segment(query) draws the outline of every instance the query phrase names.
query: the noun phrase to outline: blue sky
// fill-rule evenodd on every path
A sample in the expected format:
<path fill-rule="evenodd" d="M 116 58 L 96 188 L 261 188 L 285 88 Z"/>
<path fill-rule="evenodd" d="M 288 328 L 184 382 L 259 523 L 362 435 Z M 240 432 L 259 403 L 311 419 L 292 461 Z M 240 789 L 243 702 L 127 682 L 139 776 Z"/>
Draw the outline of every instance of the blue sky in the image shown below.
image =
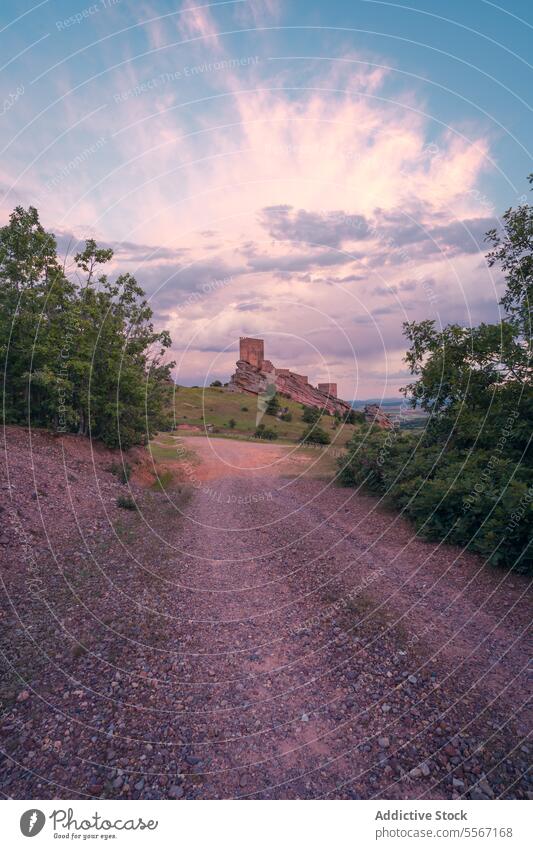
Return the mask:
<path fill-rule="evenodd" d="M 425 317 L 468 324 L 497 317 L 501 282 L 484 264 L 483 232 L 526 193 L 531 163 L 531 51 L 533 16 L 530 2 L 413 2 L 262 0 L 206 4 L 123 0 L 24 2 L 3 1 L 0 13 L 2 69 L 0 186 L 3 222 L 16 203 L 38 205 L 44 225 L 54 230 L 63 249 L 89 234 L 116 247 L 115 270 L 133 270 L 149 292 L 158 323 L 171 329 L 180 382 L 197 382 L 229 375 L 239 335 L 263 335 L 271 359 L 322 380 L 337 379 L 346 398 L 393 394 L 405 380 L 401 321 Z"/>

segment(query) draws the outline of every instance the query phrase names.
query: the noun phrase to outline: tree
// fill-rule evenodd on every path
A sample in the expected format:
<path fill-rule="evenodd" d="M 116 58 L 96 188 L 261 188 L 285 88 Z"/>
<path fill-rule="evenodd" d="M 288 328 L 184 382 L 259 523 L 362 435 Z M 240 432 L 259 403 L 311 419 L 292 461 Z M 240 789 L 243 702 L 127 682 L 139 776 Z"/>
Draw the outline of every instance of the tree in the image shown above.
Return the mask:
<path fill-rule="evenodd" d="M 503 314 L 499 322 L 468 328 L 451 323 L 439 331 L 432 320 L 404 323 L 404 332 L 411 345 L 405 358 L 414 379 L 402 390 L 414 408 L 419 405 L 430 415 L 423 435 L 384 432 L 372 426 L 355 433 L 348 446 L 348 454 L 339 460 L 341 480 L 350 485 L 362 485 L 381 494 L 415 521 L 419 534 L 436 539 L 445 539 L 477 551 L 493 563 L 524 572 L 533 570 L 533 553 L 529 527 L 533 522 L 533 461 L 530 442 L 533 429 L 533 403 L 531 333 L 531 308 L 533 292 L 533 208 L 525 203 L 504 213 L 502 229 L 489 231 L 487 238 L 492 247 L 487 257 L 490 265 L 499 265 L 506 281 L 506 290 L 500 302 Z"/>
<path fill-rule="evenodd" d="M 275 440 L 278 438 L 278 434 L 275 430 L 268 428 L 263 424 L 259 424 L 254 434 L 254 437 L 257 438 L 269 440 Z"/>
<path fill-rule="evenodd" d="M 318 408 L 313 406 L 309 406 L 303 405 L 302 421 L 303 421 L 309 424 L 313 424 L 319 421 L 321 417 L 322 411 Z"/>
<path fill-rule="evenodd" d="M 363 412 L 352 409 L 346 414 L 345 419 L 346 424 L 354 425 L 359 424 L 363 424 L 365 421 L 365 417 Z"/>
<path fill-rule="evenodd" d="M 331 440 L 330 437 L 326 431 L 319 427 L 311 424 L 302 434 L 299 441 L 303 443 L 320 444 L 325 445 L 330 444 Z"/>
<path fill-rule="evenodd" d="M 108 248 L 99 248 L 94 240 L 88 240 L 83 251 L 75 255 L 76 279 L 70 279 L 58 259 L 55 237 L 42 228 L 36 208 L 16 207 L 7 226 L 0 229 L 0 349 L 4 369 L 3 396 L 6 421 L 31 424 L 87 435 L 124 448 L 146 441 L 154 431 L 169 422 L 172 364 L 164 360 L 171 341 L 167 331 L 156 332 L 151 321 L 152 312 L 137 281 L 129 274 L 120 275 L 112 282 L 99 268 L 112 260 L 113 252 Z"/>
<path fill-rule="evenodd" d="M 273 394 L 271 398 L 269 398 L 266 404 L 265 413 L 272 416 L 277 416 L 280 409 L 280 403 L 277 394 Z"/>

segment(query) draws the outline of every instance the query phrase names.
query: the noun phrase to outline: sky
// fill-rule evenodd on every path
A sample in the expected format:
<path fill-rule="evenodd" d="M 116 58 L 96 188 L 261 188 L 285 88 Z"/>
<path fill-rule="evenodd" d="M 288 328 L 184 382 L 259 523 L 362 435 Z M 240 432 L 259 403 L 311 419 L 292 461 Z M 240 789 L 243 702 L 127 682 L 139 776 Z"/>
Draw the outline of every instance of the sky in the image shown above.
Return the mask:
<path fill-rule="evenodd" d="M 498 319 L 503 280 L 486 262 L 484 233 L 498 223 L 504 210 L 528 199 L 527 175 L 531 172 L 533 5 L 528 0 L 389 2 L 372 0 L 232 0 L 207 4 L 161 0 L 68 0 L 3 0 L 0 9 L 0 224 L 17 204 L 37 206 L 43 225 L 55 233 L 69 270 L 79 242 L 90 236 L 115 250 L 111 273 L 132 272 L 148 294 L 157 327 L 171 331 L 175 379 L 186 386 L 228 379 L 234 368 L 240 335 L 265 338 L 266 356 L 276 364 L 309 375 L 310 382 L 336 381 L 343 398 L 392 397 L 408 382 L 402 323 L 427 318 L 469 326 Z"/>

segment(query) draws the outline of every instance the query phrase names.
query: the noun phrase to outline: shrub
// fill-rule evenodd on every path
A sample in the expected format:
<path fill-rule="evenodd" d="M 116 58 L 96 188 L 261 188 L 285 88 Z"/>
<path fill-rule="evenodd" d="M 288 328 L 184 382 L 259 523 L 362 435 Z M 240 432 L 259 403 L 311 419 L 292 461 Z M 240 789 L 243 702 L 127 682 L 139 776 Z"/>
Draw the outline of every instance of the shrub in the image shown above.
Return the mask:
<path fill-rule="evenodd" d="M 254 437 L 257 438 L 269 440 L 274 440 L 278 438 L 278 434 L 275 430 L 267 428 L 264 424 L 260 424 L 254 433 Z"/>
<path fill-rule="evenodd" d="M 236 425 L 236 420 L 232 418 L 231 418 L 228 423 L 228 425 L 230 429 L 234 429 Z"/>
<path fill-rule="evenodd" d="M 121 483 L 126 484 L 129 480 L 132 470 L 131 466 L 127 461 L 122 463 L 112 463 L 110 467 L 109 466 L 109 471 L 113 474 L 119 479 Z"/>
<path fill-rule="evenodd" d="M 280 406 L 279 400 L 276 394 L 267 402 L 265 413 L 272 416 L 276 416 L 279 412 Z"/>
<path fill-rule="evenodd" d="M 151 487 L 154 491 L 165 491 L 169 488 L 173 481 L 173 475 L 171 471 L 166 469 L 157 472 L 157 477 Z"/>
<path fill-rule="evenodd" d="M 285 422 L 291 422 L 293 417 L 292 416 L 292 412 L 288 411 L 283 413 L 280 416 L 280 420 L 281 420 Z"/>
<path fill-rule="evenodd" d="M 329 435 L 322 428 L 312 425 L 306 429 L 301 436 L 299 441 L 303 443 L 320 444 L 325 445 L 330 444 L 331 440 Z"/>
<path fill-rule="evenodd" d="M 137 506 L 134 500 L 129 496 L 119 496 L 116 503 L 118 507 L 129 510 L 136 510 Z"/>
<path fill-rule="evenodd" d="M 321 409 L 311 406 L 304 405 L 303 408 L 302 420 L 306 423 L 313 424 L 319 421 L 321 417 Z"/>
<path fill-rule="evenodd" d="M 358 411 L 351 409 L 347 414 L 345 418 L 345 423 L 352 425 L 361 424 L 365 424 L 365 417 L 363 411 Z"/>
<path fill-rule="evenodd" d="M 241 409 L 241 411 L 245 412 L 249 412 L 248 411 L 249 408 L 246 406 L 242 406 Z"/>
<path fill-rule="evenodd" d="M 222 383 L 220 380 L 216 380 L 212 382 L 211 381 L 210 387 L 214 388 L 215 387 L 222 387 Z"/>
<path fill-rule="evenodd" d="M 414 522 L 419 535 L 427 539 L 446 541 L 460 545 L 480 554 L 492 564 L 505 566 L 520 572 L 530 572 L 533 567 L 533 552 L 529 543 L 528 530 L 533 521 L 533 489 L 528 487 L 528 471 L 526 466 L 517 467 L 516 461 L 502 457 L 494 461 L 494 449 L 471 451 L 466 448 L 450 447 L 435 440 L 421 439 L 409 432 L 393 432 L 370 428 L 354 435 L 347 446 L 348 452 L 339 461 L 339 478 L 345 485 L 362 487 L 373 493 L 382 495 L 391 506 L 399 509 Z"/>

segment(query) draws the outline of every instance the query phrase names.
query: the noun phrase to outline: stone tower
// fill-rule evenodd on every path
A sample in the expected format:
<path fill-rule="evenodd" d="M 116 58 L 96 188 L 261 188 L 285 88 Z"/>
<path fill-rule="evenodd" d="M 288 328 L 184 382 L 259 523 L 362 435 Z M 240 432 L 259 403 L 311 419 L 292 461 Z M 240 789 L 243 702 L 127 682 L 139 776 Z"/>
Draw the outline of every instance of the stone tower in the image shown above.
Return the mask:
<path fill-rule="evenodd" d="M 264 359 L 264 340 L 246 337 L 240 337 L 240 348 L 239 359 L 248 363 L 256 368 L 260 369 Z"/>

